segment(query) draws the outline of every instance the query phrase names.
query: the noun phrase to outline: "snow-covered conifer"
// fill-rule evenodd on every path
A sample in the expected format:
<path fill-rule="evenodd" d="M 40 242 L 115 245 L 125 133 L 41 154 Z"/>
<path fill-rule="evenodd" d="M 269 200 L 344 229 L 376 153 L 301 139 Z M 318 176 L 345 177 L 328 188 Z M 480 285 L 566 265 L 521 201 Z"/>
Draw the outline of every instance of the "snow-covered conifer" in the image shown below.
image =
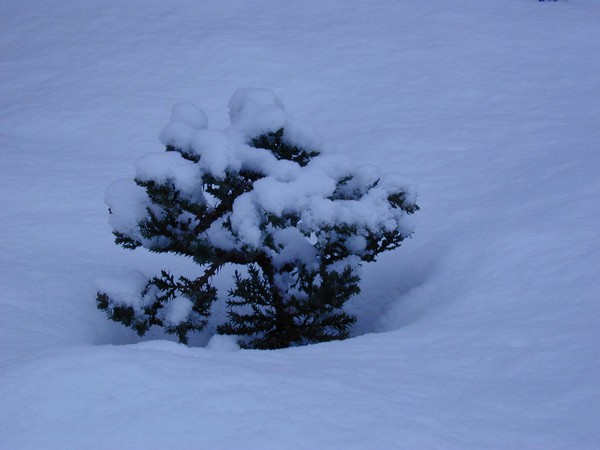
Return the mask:
<path fill-rule="evenodd" d="M 217 328 L 219 333 L 239 336 L 241 346 L 256 348 L 278 348 L 346 338 L 355 319 L 343 310 L 344 303 L 359 291 L 359 267 L 361 263 L 374 261 L 379 253 L 398 247 L 412 232 L 406 217 L 417 210 L 414 192 L 396 175 L 382 175 L 373 166 L 358 166 L 342 155 L 323 151 L 321 143 L 309 126 L 287 114 L 281 100 L 268 89 L 239 89 L 228 102 L 231 126 L 223 131 L 207 130 L 207 114 L 190 103 L 178 104 L 173 108 L 171 120 L 159 136 L 167 151 L 146 155 L 137 160 L 135 181 L 118 181 L 107 189 L 106 200 L 110 209 L 110 220 L 117 243 L 131 250 L 141 246 L 155 252 L 171 252 L 192 258 L 200 267 L 200 275 L 194 279 L 176 278 L 164 270 L 160 276 L 147 279 L 137 271 L 117 280 L 105 280 L 98 291 L 98 307 L 107 311 L 110 318 L 134 329 L 142 336 L 152 325 L 159 325 L 186 343 L 189 331 L 200 330 L 206 325 L 212 303 L 219 297 L 210 280 L 223 265 L 234 264 L 245 267 L 235 274 L 235 286 L 228 295 L 228 320 Z"/>

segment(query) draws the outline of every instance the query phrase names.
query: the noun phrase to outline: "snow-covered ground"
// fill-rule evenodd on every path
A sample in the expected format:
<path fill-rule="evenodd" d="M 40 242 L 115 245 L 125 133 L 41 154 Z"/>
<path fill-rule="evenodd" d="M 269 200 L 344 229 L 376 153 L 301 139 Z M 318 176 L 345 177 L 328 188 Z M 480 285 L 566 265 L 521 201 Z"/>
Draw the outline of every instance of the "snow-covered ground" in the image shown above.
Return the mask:
<path fill-rule="evenodd" d="M 331 1 L 282 2 L 277 0 L 201 2 L 195 1 L 42 1 L 0 2 L 0 234 L 0 449 L 237 448 L 360 449 L 415 448 L 600 448 L 600 4 L 598 0 L 543 2 L 528 0 L 479 1 L 475 0 Z M 357 160 L 404 174 L 419 186 L 415 237 L 364 270 L 363 292 L 347 306 L 359 319 L 351 340 L 278 351 L 232 351 L 231 342 L 198 335 L 193 347 L 180 346 L 156 331 L 143 339 L 107 319 L 95 306 L 95 280 L 134 268 L 152 274 L 163 268 L 193 274 L 194 264 L 176 257 L 126 251 L 114 245 L 103 200 L 106 186 L 118 178 L 133 177 L 135 160 L 145 153 L 162 150 L 157 138 L 175 103 L 189 100 L 206 110 L 216 130 L 228 126 L 226 103 L 234 90 L 246 86 L 271 88 L 283 99 L 290 113 L 311 123 L 331 147 Z M 222 273 L 219 282 L 228 285 L 230 273 Z"/>

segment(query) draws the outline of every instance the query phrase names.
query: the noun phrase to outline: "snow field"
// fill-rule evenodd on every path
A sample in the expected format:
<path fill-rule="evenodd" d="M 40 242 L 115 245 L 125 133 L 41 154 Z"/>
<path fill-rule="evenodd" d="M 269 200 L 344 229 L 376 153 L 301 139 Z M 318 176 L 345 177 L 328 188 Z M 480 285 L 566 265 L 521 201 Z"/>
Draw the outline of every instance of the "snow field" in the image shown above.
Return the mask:
<path fill-rule="evenodd" d="M 476 2 L 472 0 L 381 2 L 230 2 L 207 3 L 33 1 L 1 4 L 2 29 L 0 145 L 1 230 L 0 253 L 0 448 L 514 448 L 597 448 L 599 444 L 600 367 L 598 349 L 600 238 L 598 234 L 600 86 L 600 5 L 596 0 Z M 135 269 L 152 274 L 164 268 L 193 275 L 195 266 L 179 258 L 124 251 L 113 244 L 103 198 L 106 187 L 115 180 L 135 176 L 134 162 L 144 154 L 163 151 L 156 137 L 168 121 L 171 105 L 189 101 L 205 109 L 212 129 L 222 130 L 229 124 L 226 103 L 232 92 L 242 86 L 268 87 L 285 99 L 286 111 L 314 126 L 326 146 L 355 160 L 404 174 L 416 182 L 419 206 L 414 238 L 363 270 L 363 292 L 347 308 L 359 317 L 353 340 L 274 352 L 243 351 L 206 333 L 190 349 L 168 341 L 157 331 L 142 342 L 131 332 L 107 321 L 95 305 L 95 280 Z M 205 117 L 183 106 L 176 116 L 196 126 L 205 124 Z M 219 283 L 226 288 L 232 271 L 223 271 Z"/>

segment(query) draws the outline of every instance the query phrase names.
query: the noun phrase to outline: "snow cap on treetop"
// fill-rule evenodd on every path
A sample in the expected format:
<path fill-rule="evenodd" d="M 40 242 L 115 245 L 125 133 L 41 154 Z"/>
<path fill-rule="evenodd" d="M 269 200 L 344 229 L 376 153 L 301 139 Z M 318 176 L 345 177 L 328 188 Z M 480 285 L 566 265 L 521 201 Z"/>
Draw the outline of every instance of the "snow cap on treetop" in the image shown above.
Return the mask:
<path fill-rule="evenodd" d="M 235 92 L 228 103 L 231 128 L 242 135 L 246 139 L 255 137 L 270 132 L 275 132 L 283 128 L 284 132 L 283 140 L 289 144 L 311 150 L 319 149 L 322 153 L 323 143 L 313 128 L 309 125 L 286 113 L 284 104 L 271 89 L 255 88 L 242 88 Z"/>
<path fill-rule="evenodd" d="M 169 123 L 161 132 L 159 136 L 160 142 L 165 146 L 170 145 L 185 150 L 189 149 L 191 141 L 197 130 L 206 129 L 208 126 L 208 117 L 204 111 L 191 103 L 184 102 L 177 104 L 172 107 L 171 119 Z"/>
<path fill-rule="evenodd" d="M 284 112 L 285 106 L 281 100 L 276 96 L 274 92 L 269 89 L 259 88 L 241 88 L 234 93 L 228 103 L 229 112 L 229 116 L 232 123 L 244 117 L 254 116 L 261 111 L 268 107 L 277 108 Z"/>
<path fill-rule="evenodd" d="M 186 124 L 196 129 L 206 129 L 208 126 L 208 116 L 204 111 L 193 104 L 188 102 L 175 104 L 172 108 L 172 112 L 171 121 L 174 121 Z"/>

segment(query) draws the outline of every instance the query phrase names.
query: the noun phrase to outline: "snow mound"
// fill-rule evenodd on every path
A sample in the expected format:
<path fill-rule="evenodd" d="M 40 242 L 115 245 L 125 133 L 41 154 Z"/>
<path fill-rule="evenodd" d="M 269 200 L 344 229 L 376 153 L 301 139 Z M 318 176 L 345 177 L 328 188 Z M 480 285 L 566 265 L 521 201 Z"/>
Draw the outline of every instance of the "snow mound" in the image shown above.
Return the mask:
<path fill-rule="evenodd" d="M 209 341 L 206 346 L 206 350 L 207 349 L 218 352 L 229 352 L 238 351 L 240 348 L 237 342 L 237 337 L 232 335 L 221 335 L 215 334 Z"/>

